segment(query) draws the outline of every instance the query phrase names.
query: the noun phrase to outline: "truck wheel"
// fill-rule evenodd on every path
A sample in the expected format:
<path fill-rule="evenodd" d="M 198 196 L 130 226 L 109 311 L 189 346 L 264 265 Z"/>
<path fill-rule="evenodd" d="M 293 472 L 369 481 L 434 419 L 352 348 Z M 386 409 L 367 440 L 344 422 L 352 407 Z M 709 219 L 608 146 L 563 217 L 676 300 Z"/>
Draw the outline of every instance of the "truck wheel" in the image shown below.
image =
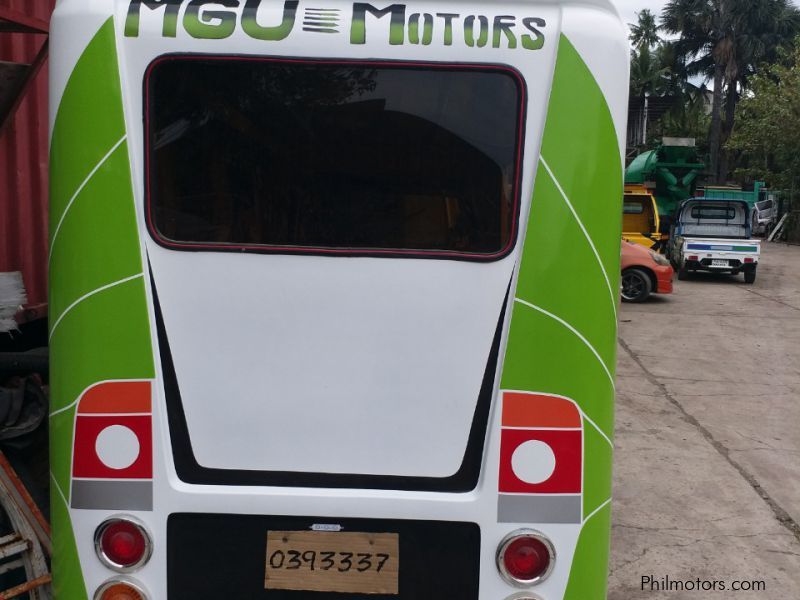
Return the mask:
<path fill-rule="evenodd" d="M 677 270 L 677 276 L 680 281 L 684 281 L 688 279 L 689 270 L 685 267 L 681 267 L 675 270 Z"/>
<path fill-rule="evenodd" d="M 639 303 L 644 301 L 651 295 L 653 286 L 651 278 L 645 271 L 635 268 L 631 268 L 622 273 L 622 289 L 621 293 L 623 302 Z"/>
<path fill-rule="evenodd" d="M 744 279 L 745 283 L 749 284 L 753 284 L 756 279 L 756 268 L 752 268 L 744 271 Z"/>

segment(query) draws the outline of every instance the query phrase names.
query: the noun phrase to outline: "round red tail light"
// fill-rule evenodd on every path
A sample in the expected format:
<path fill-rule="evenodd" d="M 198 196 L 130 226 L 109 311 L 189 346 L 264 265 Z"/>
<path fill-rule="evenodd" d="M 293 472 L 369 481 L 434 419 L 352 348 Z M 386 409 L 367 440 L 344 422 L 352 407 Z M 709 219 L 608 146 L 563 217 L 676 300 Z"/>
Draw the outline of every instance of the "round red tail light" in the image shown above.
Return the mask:
<path fill-rule="evenodd" d="M 530 530 L 519 530 L 506 537 L 501 543 L 498 550 L 497 561 L 498 568 L 502 576 L 510 583 L 517 586 L 526 586 L 535 584 L 543 580 L 551 573 L 555 562 L 555 550 L 549 539 L 537 532 Z"/>
<path fill-rule="evenodd" d="M 98 557 L 107 567 L 120 572 L 130 572 L 143 566 L 149 559 L 152 552 L 152 546 L 151 539 L 142 525 L 131 518 L 118 518 L 108 519 L 97 528 L 95 535 L 95 547 Z"/>
<path fill-rule="evenodd" d="M 148 600 L 147 596 L 140 586 L 130 581 L 114 580 L 107 582 L 100 587 L 95 594 L 94 600 Z"/>

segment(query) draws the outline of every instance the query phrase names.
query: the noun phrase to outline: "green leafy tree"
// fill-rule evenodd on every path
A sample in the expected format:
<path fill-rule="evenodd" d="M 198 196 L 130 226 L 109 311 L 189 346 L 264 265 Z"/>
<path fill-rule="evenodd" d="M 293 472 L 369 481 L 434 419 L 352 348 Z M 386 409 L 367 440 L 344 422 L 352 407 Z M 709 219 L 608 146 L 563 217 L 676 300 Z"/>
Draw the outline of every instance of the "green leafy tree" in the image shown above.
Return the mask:
<path fill-rule="evenodd" d="M 770 187 L 787 190 L 793 195 L 800 187 L 800 153 L 797 148 L 800 137 L 800 48 L 796 47 L 791 53 L 787 53 L 782 60 L 766 68 L 761 73 L 751 77 L 749 93 L 741 100 L 736 112 L 737 126 L 728 144 L 729 149 L 739 154 L 740 167 L 736 174 L 743 179 L 768 181 Z"/>
<path fill-rule="evenodd" d="M 637 17 L 637 23 L 633 24 L 629 24 L 630 32 L 630 39 L 634 46 L 638 49 L 645 47 L 652 48 L 658 45 L 661 41 L 659 34 L 659 27 L 655 16 L 650 9 L 645 9 L 636 13 Z"/>
<path fill-rule="evenodd" d="M 710 122 L 707 107 L 707 88 L 702 83 L 698 85 L 689 75 L 684 59 L 677 49 L 675 41 L 665 41 L 658 47 L 659 61 L 665 68 L 666 76 L 662 83 L 663 94 L 671 100 L 669 108 L 653 129 L 653 134 L 659 138 L 666 136 L 696 138 L 701 151 L 707 152 L 708 129 Z"/>
<path fill-rule="evenodd" d="M 632 96 L 640 98 L 659 94 L 663 92 L 667 82 L 668 69 L 660 63 L 658 53 L 645 46 L 631 51 L 631 70 L 630 91 Z"/>
<path fill-rule="evenodd" d="M 663 136 L 692 137 L 698 138 L 702 148 L 707 137 L 709 119 L 706 114 L 706 87 L 693 84 L 689 78 L 683 56 L 677 52 L 675 42 L 661 38 L 655 15 L 649 10 L 637 12 L 638 22 L 630 25 L 630 39 L 632 43 L 630 93 L 631 97 L 640 99 L 640 105 L 644 106 L 645 98 L 651 98 L 651 107 L 657 106 L 660 113 L 666 106 L 666 112 L 657 120 L 649 125 L 647 147 L 656 144 Z"/>
<path fill-rule="evenodd" d="M 790 43 L 800 28 L 800 13 L 790 0 L 669 0 L 662 14 L 662 27 L 668 32 L 679 36 L 674 48 L 684 63 L 688 77 L 699 76 L 713 83 L 713 90 L 709 136 L 711 175 L 718 182 L 727 177 L 727 164 L 722 155 L 723 144 L 733 130 L 737 104 L 759 64 L 774 57 L 780 48 Z"/>
<path fill-rule="evenodd" d="M 658 32 L 658 27 L 655 16 L 650 10 L 646 9 L 637 13 L 637 24 L 629 24 L 630 32 L 630 39 L 633 44 L 631 52 L 631 71 L 630 90 L 631 96 L 643 99 L 647 96 L 661 93 L 667 77 L 667 69 L 661 62 L 658 48 L 662 42 Z"/>

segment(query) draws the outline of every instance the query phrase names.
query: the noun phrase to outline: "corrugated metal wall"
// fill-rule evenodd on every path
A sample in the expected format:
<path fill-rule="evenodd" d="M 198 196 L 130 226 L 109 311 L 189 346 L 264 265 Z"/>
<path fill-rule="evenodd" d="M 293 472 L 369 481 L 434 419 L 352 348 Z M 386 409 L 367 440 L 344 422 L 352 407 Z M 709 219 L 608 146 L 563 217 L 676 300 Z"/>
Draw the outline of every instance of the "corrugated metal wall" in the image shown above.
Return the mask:
<path fill-rule="evenodd" d="M 48 140 L 47 66 L 45 64 L 4 132 L 0 136 L 0 271 L 22 271 L 30 305 L 47 302 L 47 273 L 48 235 L 47 231 L 48 185 L 47 172 Z M 0 60 L 31 64 L 45 39 L 43 34 L 0 33 Z M 0 5 L 39 19 L 48 21 L 56 0 L 0 0 Z"/>

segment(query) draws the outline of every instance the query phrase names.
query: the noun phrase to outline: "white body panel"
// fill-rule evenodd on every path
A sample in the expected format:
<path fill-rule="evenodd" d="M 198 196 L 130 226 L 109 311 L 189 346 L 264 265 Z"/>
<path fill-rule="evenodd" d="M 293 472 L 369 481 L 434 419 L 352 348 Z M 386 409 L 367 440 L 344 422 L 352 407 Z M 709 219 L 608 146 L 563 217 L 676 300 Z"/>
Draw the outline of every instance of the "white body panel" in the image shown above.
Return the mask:
<path fill-rule="evenodd" d="M 181 252 L 162 249 L 145 233 L 146 245 L 173 353 L 193 448 L 202 467 L 442 477 L 454 474 L 461 464 L 491 343 L 521 244 L 505 260 L 489 263 L 373 258 L 334 258 L 314 256 L 239 256 L 232 254 Z M 389 45 L 388 19 L 371 19 L 368 40 L 378 38 L 380 44 L 351 45 L 346 31 L 334 36 L 304 33 L 299 26 L 281 43 L 255 40 L 238 31 L 228 40 L 197 40 L 180 30 L 176 39 L 165 40 L 160 34 L 161 11 L 143 10 L 139 38 L 125 38 L 121 29 L 128 3 L 119 3 L 118 22 L 124 94 L 129 115 L 143 114 L 141 86 L 147 68 L 156 57 L 170 52 L 284 56 L 425 60 L 467 62 L 473 59 L 455 22 L 453 46 Z M 520 49 L 500 48 L 474 53 L 474 60 L 511 64 L 530 82 L 551 74 L 557 45 L 552 42 L 539 51 L 520 54 Z M 550 86 L 529 84 L 524 173 L 534 173 Z M 465 13 L 470 9 L 488 16 L 530 13 L 547 20 L 550 39 L 556 36 L 559 13 L 554 6 L 513 3 L 481 7 L 446 2 L 436 5 L 439 13 Z M 128 131 L 136 174 L 144 173 L 142 126 L 131 125 Z M 280 23 L 283 2 L 262 15 L 264 23 Z M 524 177 L 520 198 L 531 198 L 533 177 Z M 425 3 L 409 3 L 407 13 L 426 12 Z M 238 431 L 235 440 L 219 434 L 232 426 Z M 326 452 L 306 452 L 311 443 Z M 340 3 L 343 13 L 352 9 L 352 4 Z M 269 416 L 261 412 L 268 403 Z"/>
<path fill-rule="evenodd" d="M 163 310 L 195 455 L 202 466 L 228 469 L 448 477 L 461 466 L 486 364 L 513 266 L 510 260 L 490 265 L 424 260 L 298 257 L 176 252 L 147 244 Z"/>

